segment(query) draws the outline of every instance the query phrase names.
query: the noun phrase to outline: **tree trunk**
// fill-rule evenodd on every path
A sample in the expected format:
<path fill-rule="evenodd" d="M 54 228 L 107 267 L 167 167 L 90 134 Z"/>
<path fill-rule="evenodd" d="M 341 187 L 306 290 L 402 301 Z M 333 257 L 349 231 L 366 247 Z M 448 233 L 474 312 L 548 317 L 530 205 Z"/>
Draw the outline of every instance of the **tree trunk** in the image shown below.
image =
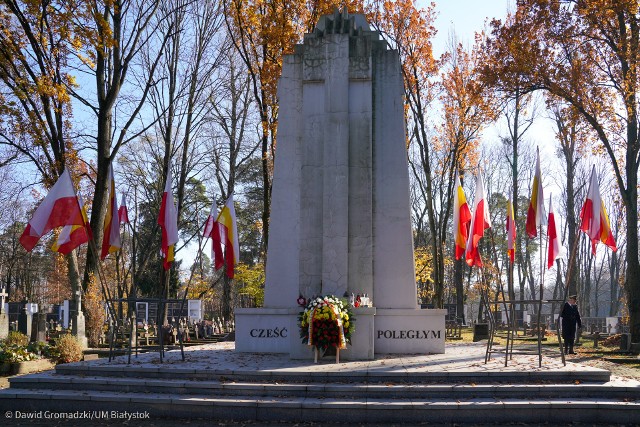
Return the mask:
<path fill-rule="evenodd" d="M 79 270 L 79 265 L 77 255 L 77 251 L 73 249 L 66 257 L 68 271 L 68 275 L 71 289 L 71 294 L 76 296 L 76 292 L 81 288 L 82 284 L 80 279 Z"/>
<path fill-rule="evenodd" d="M 610 264 L 609 262 L 610 270 L 610 297 L 609 312 L 609 316 L 617 316 L 619 308 L 619 281 L 620 267 L 618 263 L 618 257 L 616 252 L 612 252 L 610 255 Z"/>
<path fill-rule="evenodd" d="M 625 284 L 625 288 L 627 295 L 627 305 L 629 310 L 631 339 L 635 343 L 640 342 L 640 266 L 638 250 L 638 215 L 637 210 L 632 207 L 627 206 L 626 214 L 627 218 L 627 270 Z M 633 195 L 629 198 L 637 203 L 637 171 L 631 176 L 628 175 L 628 191 Z M 626 172 L 629 173 L 629 167 Z"/>
<path fill-rule="evenodd" d="M 101 247 L 103 236 L 102 232 L 106 215 L 107 204 L 108 200 L 107 196 L 108 186 L 108 171 L 111 160 L 109 156 L 111 144 L 112 118 L 111 111 L 101 110 L 98 116 L 97 151 L 97 172 L 90 224 L 93 235 L 95 247 L 90 241 L 86 257 L 86 264 L 82 287 L 85 292 L 88 288 L 90 277 L 94 276 L 99 282 L 98 271 L 99 254 L 93 251 Z"/>

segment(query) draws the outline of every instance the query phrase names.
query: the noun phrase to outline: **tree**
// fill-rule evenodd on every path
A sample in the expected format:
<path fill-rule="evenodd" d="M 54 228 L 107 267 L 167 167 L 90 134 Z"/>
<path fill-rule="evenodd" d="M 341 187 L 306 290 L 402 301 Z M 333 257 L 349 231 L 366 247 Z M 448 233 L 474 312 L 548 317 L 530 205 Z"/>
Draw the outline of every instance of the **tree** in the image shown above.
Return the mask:
<path fill-rule="evenodd" d="M 31 2 L 5 0 L 0 7 L 0 80 L 2 87 L 0 94 L 0 144 L 10 147 L 14 158 L 25 158 L 38 170 L 45 188 L 52 186 L 66 166 L 71 169 L 71 175 L 77 180 L 86 170 L 80 164 L 74 142 L 70 134 L 72 113 L 70 91 L 78 85 L 69 70 L 70 56 L 79 39 L 69 28 L 76 14 L 75 5 L 65 2 Z M 79 268 L 75 251 L 67 256 L 69 278 L 73 291 L 79 288 Z"/>
<path fill-rule="evenodd" d="M 435 33 L 433 23 L 435 16 L 432 5 L 426 9 L 417 10 L 412 2 L 404 1 L 399 2 L 375 1 L 368 9 L 368 13 L 374 26 L 399 53 L 404 81 L 405 101 L 407 113 L 408 145 L 410 152 L 410 164 L 414 177 L 412 193 L 420 196 L 421 202 L 414 205 L 414 219 L 421 233 L 417 234 L 414 244 L 419 259 L 423 259 L 423 248 L 429 245 L 432 253 L 430 257 L 435 266 L 429 270 L 432 274 L 431 283 L 424 281 L 421 285 L 421 297 L 435 296 L 437 307 L 442 305 L 442 276 L 444 269 L 443 243 L 438 233 L 434 209 L 435 201 L 431 198 L 438 193 L 431 168 L 436 162 L 433 158 L 428 117 L 428 110 L 435 97 L 434 80 L 440 65 L 433 57 L 431 40 Z M 429 284 L 440 290 L 439 294 L 433 289 L 429 289 Z"/>
<path fill-rule="evenodd" d="M 564 166 L 566 173 L 565 187 L 566 191 L 566 216 L 568 232 L 568 248 L 573 248 L 575 241 L 578 237 L 577 233 L 578 229 L 577 218 L 580 213 L 575 210 L 581 208 L 577 198 L 576 178 L 580 158 L 591 141 L 591 136 L 588 125 L 582 120 L 578 112 L 570 106 L 554 103 L 551 107 L 556 126 L 556 137 L 559 143 L 558 151 L 564 160 Z M 578 290 L 577 279 L 579 274 L 576 270 L 576 274 L 572 275 L 567 285 L 569 295 L 576 295 Z"/>
<path fill-rule="evenodd" d="M 296 0 L 278 0 L 270 1 L 254 0 L 250 1 L 238 0 L 223 0 L 224 12 L 227 27 L 232 43 L 245 65 L 250 77 L 252 94 L 258 108 L 260 120 L 260 149 L 262 161 L 263 205 L 263 245 L 265 249 L 268 245 L 272 170 L 275 153 L 278 109 L 277 98 L 277 81 L 281 74 L 283 54 L 291 53 L 302 32 L 303 24 L 302 19 L 305 15 L 304 3 Z"/>
<path fill-rule="evenodd" d="M 638 247 L 638 169 L 640 165 L 640 147 L 637 97 L 639 89 L 638 68 L 640 57 L 640 21 L 638 1 L 634 0 L 576 0 L 557 2 L 542 0 L 524 0 L 519 2 L 517 12 L 505 22 L 493 21 L 491 37 L 486 41 L 486 47 L 495 60 L 494 81 L 507 85 L 516 74 L 524 76 L 525 91 L 544 90 L 572 105 L 597 135 L 600 143 L 596 150 L 605 152 L 609 159 L 626 212 L 627 263 L 625 285 L 630 314 L 631 341 L 640 341 L 640 263 Z"/>
<path fill-rule="evenodd" d="M 211 109 L 209 117 L 209 125 L 212 136 L 209 150 L 211 163 L 215 166 L 214 178 L 217 185 L 216 193 L 220 194 L 220 205 L 224 204 L 230 195 L 237 194 L 240 186 L 236 186 L 236 182 L 242 179 L 243 175 L 248 173 L 260 144 L 260 138 L 255 138 L 247 130 L 255 127 L 256 121 L 252 113 L 253 98 L 251 89 L 252 82 L 242 61 L 234 50 L 229 50 L 224 57 L 224 68 L 226 76 L 220 82 L 212 93 L 209 102 Z M 231 280 L 225 275 L 221 280 L 222 288 L 221 314 L 224 319 L 230 319 L 232 314 Z M 253 268 L 254 259 L 249 259 L 249 268 Z M 262 251 L 258 250 L 256 255 L 262 255 Z"/>
<path fill-rule="evenodd" d="M 152 42 L 155 28 L 164 20 L 156 14 L 160 2 L 156 0 L 148 2 L 133 0 L 107 0 L 81 3 L 75 11 L 72 30 L 77 36 L 76 45 L 77 59 L 75 67 L 95 79 L 95 93 L 89 93 L 79 90 L 71 90 L 72 95 L 94 116 L 96 129 L 88 129 L 86 134 L 95 133 L 87 146 L 96 152 L 95 179 L 90 224 L 94 234 L 96 247 L 102 247 L 102 232 L 108 200 L 108 171 L 121 147 L 139 136 L 145 129 L 133 132 L 132 127 L 145 103 L 150 89 L 154 83 L 154 75 L 167 38 L 160 39 L 151 70 L 139 76 L 141 89 L 138 93 L 131 89 L 131 96 L 124 100 L 120 99 L 121 91 L 125 88 L 132 68 L 139 56 L 142 47 Z M 85 272 L 82 286 L 86 290 L 92 277 L 97 274 L 98 254 L 88 250 Z"/>

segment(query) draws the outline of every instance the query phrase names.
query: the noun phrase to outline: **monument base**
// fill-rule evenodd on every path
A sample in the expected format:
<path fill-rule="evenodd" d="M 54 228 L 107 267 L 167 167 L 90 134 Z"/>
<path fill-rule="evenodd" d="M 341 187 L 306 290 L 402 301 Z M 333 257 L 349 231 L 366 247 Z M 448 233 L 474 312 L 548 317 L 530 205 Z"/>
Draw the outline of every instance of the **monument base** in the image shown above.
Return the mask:
<path fill-rule="evenodd" d="M 430 354 L 444 353 L 446 310 L 400 309 L 381 309 L 373 307 L 353 308 L 356 321 L 356 326 L 351 345 L 341 351 L 340 358 L 344 360 L 373 360 L 376 354 Z M 298 307 L 281 309 L 257 308 L 236 309 L 235 315 L 236 335 L 236 352 L 277 353 L 288 353 L 292 359 L 314 359 L 313 348 L 301 342 L 298 324 L 298 315 L 303 309 Z"/>
<path fill-rule="evenodd" d="M 378 308 L 375 318 L 375 354 L 440 354 L 445 352 L 445 316 L 448 310 L 442 309 L 382 309 Z"/>
<path fill-rule="evenodd" d="M 8 337 L 9 331 L 9 324 L 8 313 L 4 312 L 0 314 L 0 339 L 5 339 Z"/>
<path fill-rule="evenodd" d="M 276 353 L 289 353 L 289 342 L 292 336 L 296 338 L 299 336 L 297 328 L 297 316 L 301 309 L 297 308 L 274 309 L 264 308 L 236 308 L 235 314 L 236 352 Z"/>
<path fill-rule="evenodd" d="M 86 336 L 85 329 L 85 320 L 84 316 L 82 312 L 80 312 L 73 316 L 72 329 L 72 334 L 77 338 L 81 345 L 83 349 L 88 349 L 88 340 Z"/>

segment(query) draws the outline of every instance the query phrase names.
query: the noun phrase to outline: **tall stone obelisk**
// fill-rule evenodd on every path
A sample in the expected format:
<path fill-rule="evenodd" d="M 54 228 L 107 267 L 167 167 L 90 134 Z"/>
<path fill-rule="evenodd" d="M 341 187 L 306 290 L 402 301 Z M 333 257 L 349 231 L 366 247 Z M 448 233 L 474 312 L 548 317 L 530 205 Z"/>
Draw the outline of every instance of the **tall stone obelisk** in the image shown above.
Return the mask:
<path fill-rule="evenodd" d="M 363 16 L 337 12 L 321 18 L 313 33 L 305 35 L 304 43 L 297 46 L 294 54 L 285 56 L 278 90 L 279 106 L 278 145 L 274 172 L 264 309 L 236 309 L 236 347 L 239 351 L 288 352 L 294 357 L 304 357 L 305 349 L 300 347 L 296 325 L 298 296 L 368 294 L 375 307 L 358 310 L 354 345 L 347 357 L 362 359 L 371 358 L 377 353 L 444 352 L 444 310 L 422 310 L 418 309 L 414 267 L 403 97 L 403 82 L 399 56 L 368 24 Z"/>

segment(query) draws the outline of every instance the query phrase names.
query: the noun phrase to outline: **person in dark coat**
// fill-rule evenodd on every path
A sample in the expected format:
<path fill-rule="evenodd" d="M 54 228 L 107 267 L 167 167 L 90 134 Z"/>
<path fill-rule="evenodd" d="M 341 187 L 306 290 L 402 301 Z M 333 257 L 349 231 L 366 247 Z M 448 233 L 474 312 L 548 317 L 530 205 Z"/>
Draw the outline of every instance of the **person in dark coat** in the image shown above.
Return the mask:
<path fill-rule="evenodd" d="M 573 348 L 575 340 L 576 330 L 576 326 L 581 329 L 581 320 L 577 305 L 576 304 L 577 296 L 571 295 L 565 304 L 561 313 L 562 321 L 562 337 L 564 340 L 564 350 L 565 354 L 575 354 Z"/>

